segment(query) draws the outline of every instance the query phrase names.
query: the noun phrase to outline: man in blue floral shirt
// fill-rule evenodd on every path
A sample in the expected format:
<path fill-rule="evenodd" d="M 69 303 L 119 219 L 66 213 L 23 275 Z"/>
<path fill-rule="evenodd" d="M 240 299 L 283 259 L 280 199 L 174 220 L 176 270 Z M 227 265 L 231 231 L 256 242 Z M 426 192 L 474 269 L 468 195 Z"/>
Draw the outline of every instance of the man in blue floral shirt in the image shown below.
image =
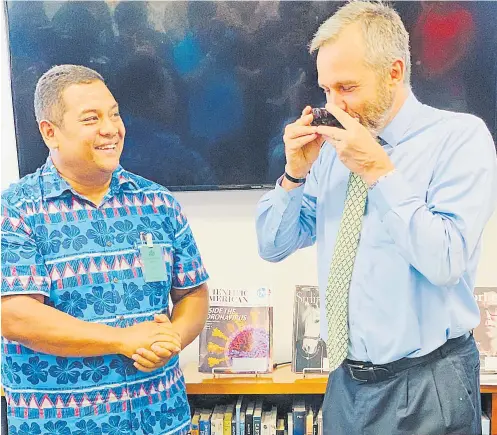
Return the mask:
<path fill-rule="evenodd" d="M 178 353 L 198 335 L 205 322 L 208 306 L 206 281 L 208 277 L 188 223 L 178 203 L 166 188 L 123 170 L 119 163 L 126 132 L 116 102 L 99 74 L 85 67 L 65 65 L 52 68 L 38 82 L 35 94 L 35 112 L 41 134 L 51 153 L 46 164 L 2 193 L 1 254 L 2 280 L 2 380 L 7 402 L 9 435 L 65 435 L 185 434 L 189 431 L 190 415 L 183 376 L 178 364 Z M 169 298 L 174 308 L 169 316 Z"/>

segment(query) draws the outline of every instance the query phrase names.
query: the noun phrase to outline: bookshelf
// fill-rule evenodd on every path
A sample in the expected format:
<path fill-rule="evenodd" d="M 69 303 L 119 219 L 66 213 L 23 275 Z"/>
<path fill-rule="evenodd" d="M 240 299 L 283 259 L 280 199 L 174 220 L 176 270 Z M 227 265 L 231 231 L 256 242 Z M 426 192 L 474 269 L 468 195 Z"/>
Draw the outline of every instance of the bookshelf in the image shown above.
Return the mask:
<path fill-rule="evenodd" d="M 187 393 L 192 396 L 199 395 L 288 395 L 296 395 L 303 394 L 316 395 L 325 393 L 327 382 L 327 376 L 310 375 L 304 379 L 302 375 L 292 373 L 289 365 L 282 366 L 274 370 L 273 374 L 263 374 L 256 377 L 252 375 L 218 375 L 214 377 L 209 374 L 198 373 L 197 363 L 190 363 L 183 368 Z M 481 393 L 488 396 L 490 400 L 491 430 L 491 435 L 497 435 L 497 418 L 491 418 L 497 415 L 497 384 L 495 380 L 487 380 L 488 376 L 482 376 Z M 0 386 L 1 395 L 3 396 L 3 390 Z"/>
<path fill-rule="evenodd" d="M 216 375 L 216 377 L 198 372 L 197 363 L 190 363 L 183 368 L 187 393 L 192 396 L 197 395 L 276 395 L 325 394 L 327 382 L 327 376 L 310 375 L 304 379 L 302 375 L 292 373 L 289 365 L 276 368 L 272 374 L 264 374 L 256 376 L 250 375 Z M 480 390 L 482 394 L 489 396 L 491 407 L 491 435 L 497 435 L 497 383 L 493 384 L 483 378 Z"/>
<path fill-rule="evenodd" d="M 187 393 L 194 395 L 203 394 L 220 395 L 242 395 L 246 394 L 275 395 L 316 394 L 324 394 L 326 389 L 327 377 L 312 375 L 305 379 L 300 375 L 292 373 L 290 365 L 286 365 L 276 369 L 272 374 L 262 374 L 257 376 L 251 375 L 217 375 L 214 377 L 210 374 L 199 373 L 195 363 L 190 363 L 183 370 L 185 378 Z"/>

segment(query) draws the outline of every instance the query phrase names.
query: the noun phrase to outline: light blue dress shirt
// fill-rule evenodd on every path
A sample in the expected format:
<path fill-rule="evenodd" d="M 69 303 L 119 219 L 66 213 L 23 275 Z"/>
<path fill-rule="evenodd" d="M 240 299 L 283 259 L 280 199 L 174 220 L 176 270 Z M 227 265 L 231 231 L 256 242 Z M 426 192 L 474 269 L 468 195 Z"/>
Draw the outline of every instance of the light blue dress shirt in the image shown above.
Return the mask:
<path fill-rule="evenodd" d="M 490 133 L 482 120 L 472 115 L 443 111 L 421 104 L 411 92 L 400 111 L 379 136 L 388 143 L 383 146 L 398 170 L 381 180 L 369 191 L 361 236 L 349 293 L 349 358 L 379 364 L 391 362 L 401 358 L 422 356 L 441 346 L 447 340 L 464 334 L 479 324 L 479 311 L 473 295 L 483 229 L 497 205 L 497 161 L 495 147 Z M 287 193 L 277 182 L 275 189 L 265 194 L 258 204 L 257 217 L 257 231 L 260 256 L 269 261 L 279 262 L 297 250 L 317 243 L 318 273 L 321 301 L 324 301 L 329 269 L 344 206 L 349 170 L 340 162 L 332 145 L 325 143 L 304 185 Z M 327 331 L 325 307 L 321 302 L 321 334 L 326 341 Z"/>

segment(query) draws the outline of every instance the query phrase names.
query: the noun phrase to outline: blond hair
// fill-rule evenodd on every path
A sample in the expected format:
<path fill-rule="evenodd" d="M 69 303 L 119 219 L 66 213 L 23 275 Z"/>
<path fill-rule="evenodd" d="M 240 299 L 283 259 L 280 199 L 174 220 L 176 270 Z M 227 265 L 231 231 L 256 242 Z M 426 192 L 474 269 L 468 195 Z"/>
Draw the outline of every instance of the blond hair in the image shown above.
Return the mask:
<path fill-rule="evenodd" d="M 342 7 L 321 25 L 312 40 L 310 46 L 311 53 L 329 43 L 335 42 L 345 28 L 351 24 L 360 23 L 365 43 L 366 64 L 378 73 L 386 71 L 396 59 L 401 59 L 405 64 L 404 83 L 409 85 L 411 67 L 409 43 L 409 36 L 399 15 L 394 9 L 380 1 L 352 1 Z"/>

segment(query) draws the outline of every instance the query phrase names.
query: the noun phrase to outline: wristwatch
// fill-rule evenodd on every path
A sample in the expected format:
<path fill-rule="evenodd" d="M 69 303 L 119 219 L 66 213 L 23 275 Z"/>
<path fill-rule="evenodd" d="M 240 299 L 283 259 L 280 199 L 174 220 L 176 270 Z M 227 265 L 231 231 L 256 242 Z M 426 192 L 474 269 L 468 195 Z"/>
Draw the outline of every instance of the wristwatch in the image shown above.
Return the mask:
<path fill-rule="evenodd" d="M 294 183 L 301 184 L 305 183 L 306 182 L 306 178 L 297 178 L 293 177 L 290 175 L 285 171 L 284 176 L 290 181 Z"/>

